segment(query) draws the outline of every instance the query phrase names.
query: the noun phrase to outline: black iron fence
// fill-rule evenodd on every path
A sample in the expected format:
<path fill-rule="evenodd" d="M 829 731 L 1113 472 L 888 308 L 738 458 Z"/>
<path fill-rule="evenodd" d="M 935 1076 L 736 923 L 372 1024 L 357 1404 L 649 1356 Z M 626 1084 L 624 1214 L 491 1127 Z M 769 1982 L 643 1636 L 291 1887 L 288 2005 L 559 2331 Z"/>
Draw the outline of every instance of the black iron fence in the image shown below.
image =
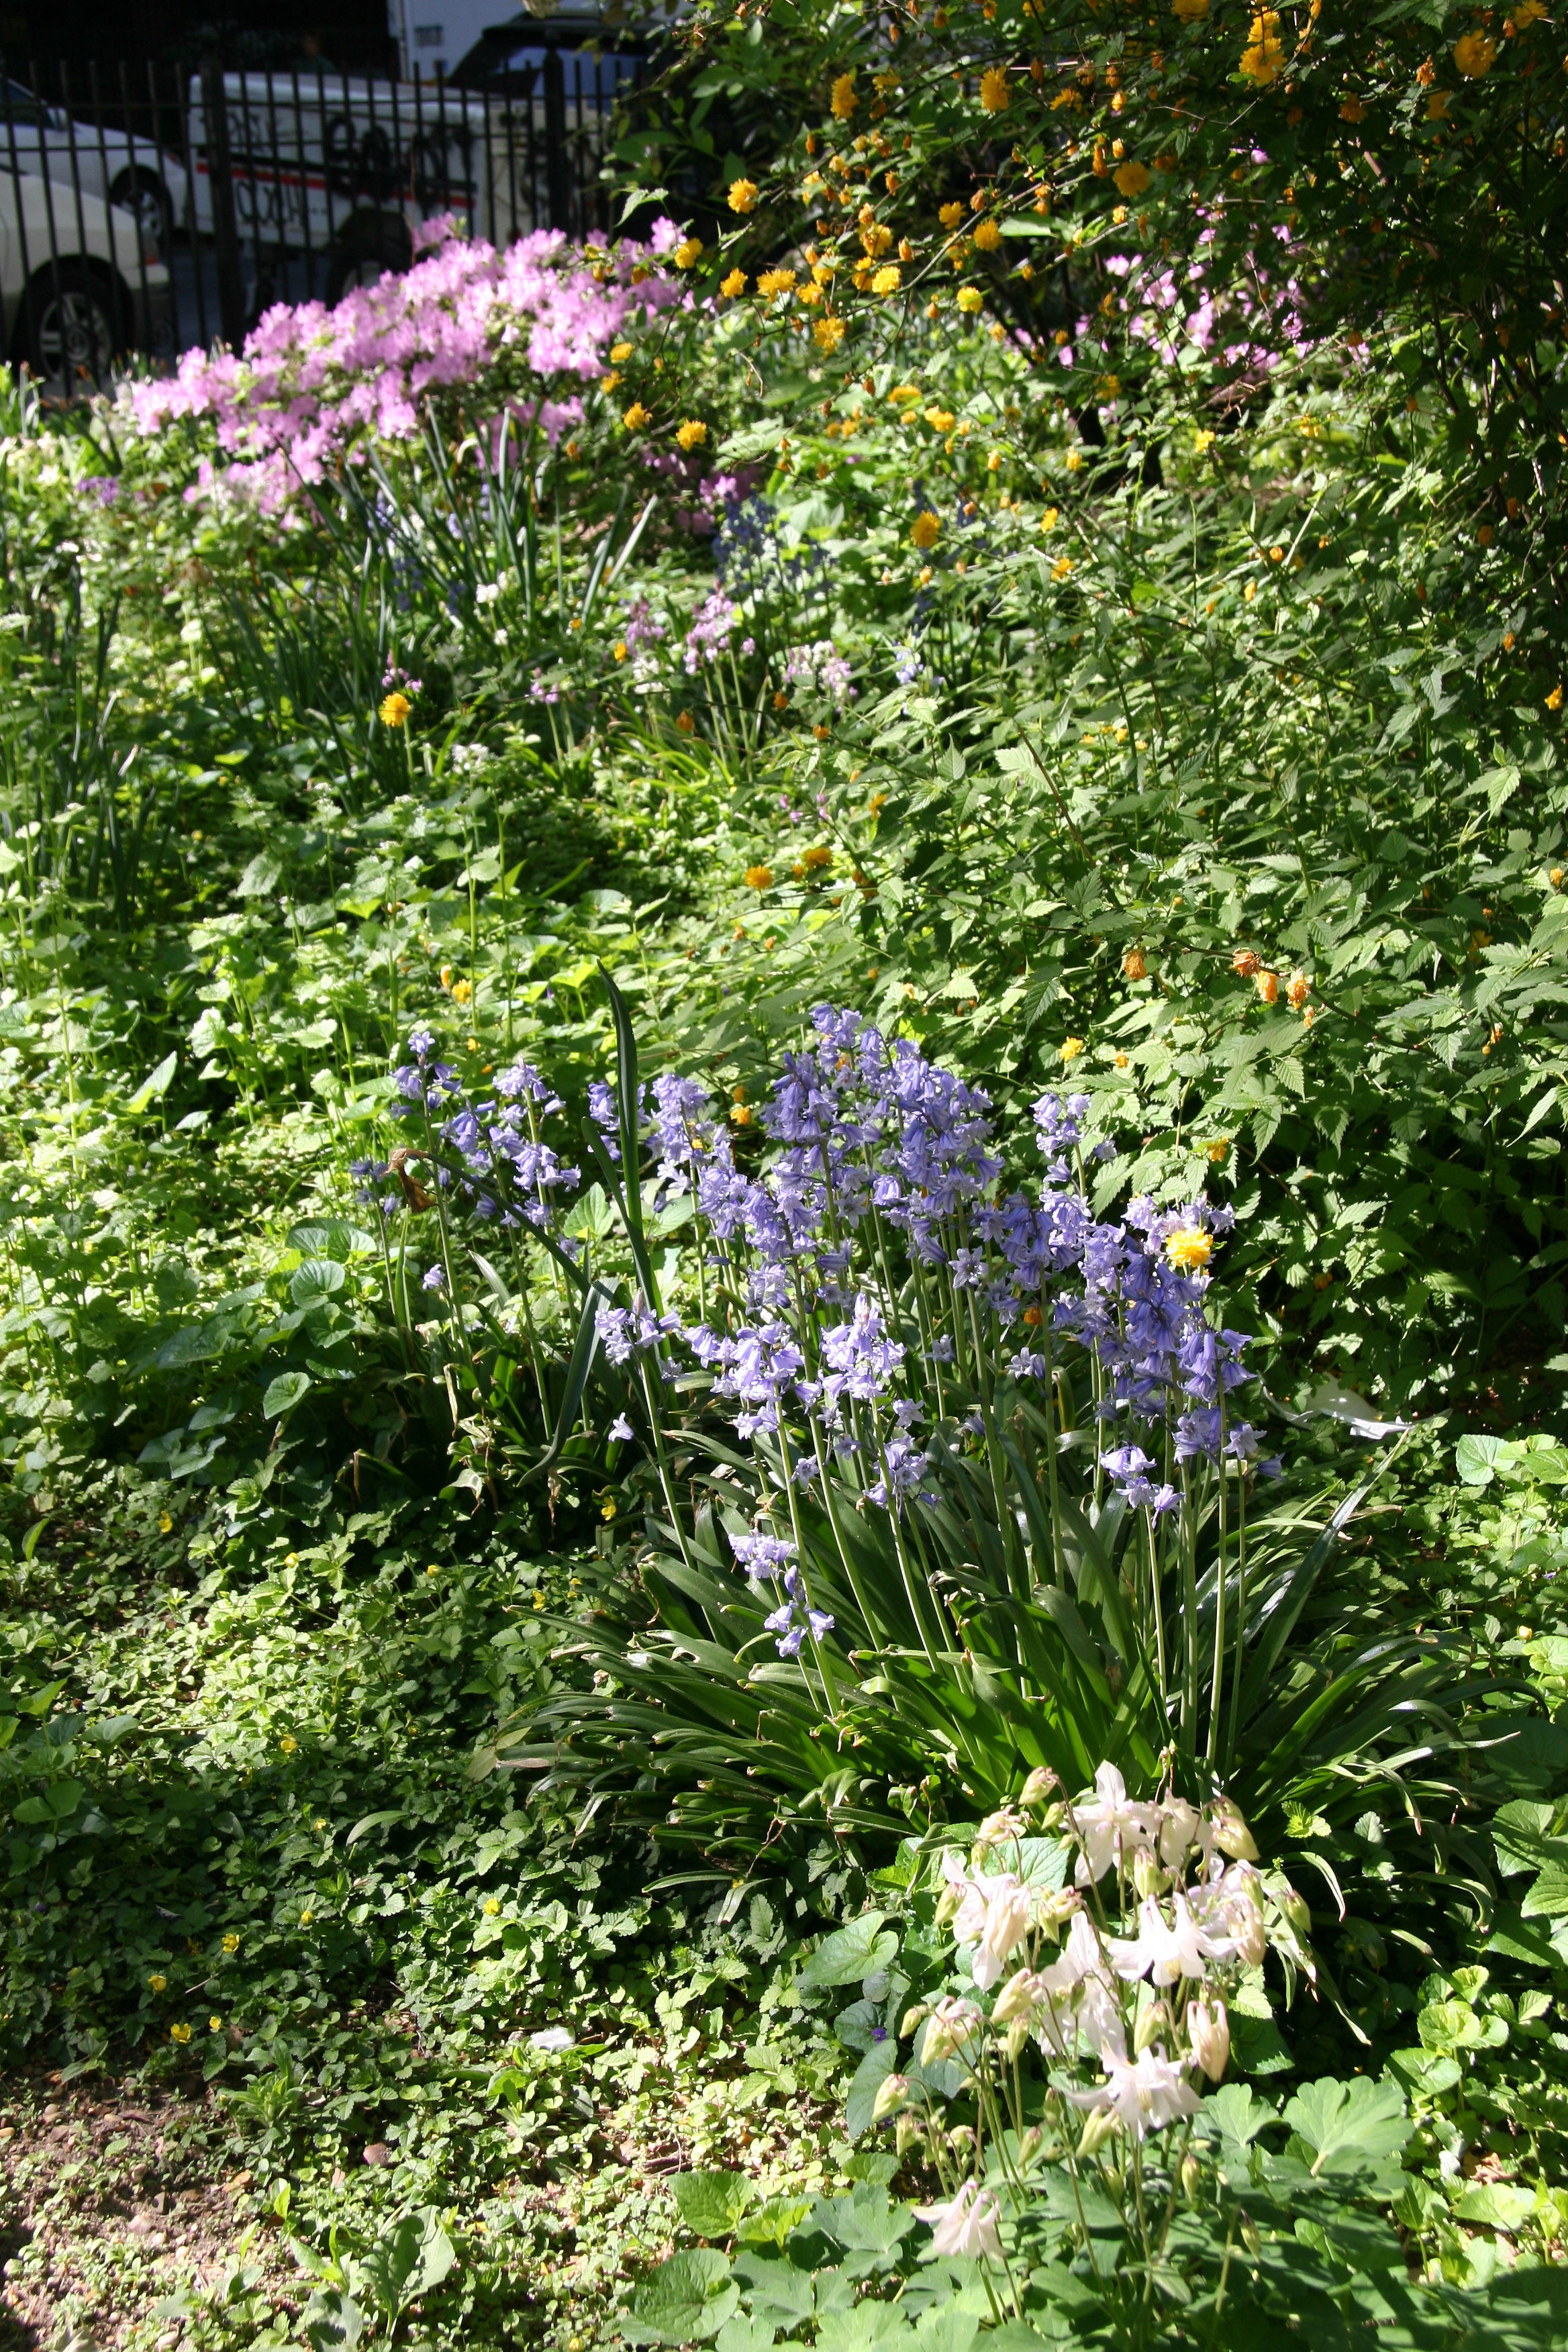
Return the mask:
<path fill-rule="evenodd" d="M 615 105 L 637 79 L 635 59 L 542 47 L 524 64 L 503 66 L 476 88 L 321 71 L 225 71 L 214 65 L 189 75 L 147 65 L 17 69 L 0 61 L 0 354 L 62 394 L 104 383 L 113 367 L 135 352 L 168 367 L 184 349 L 220 340 L 236 348 L 269 303 L 314 298 L 330 301 L 412 261 L 419 224 L 445 212 L 461 215 L 472 234 L 501 246 L 537 227 L 608 231 L 610 194 L 601 179 Z"/>

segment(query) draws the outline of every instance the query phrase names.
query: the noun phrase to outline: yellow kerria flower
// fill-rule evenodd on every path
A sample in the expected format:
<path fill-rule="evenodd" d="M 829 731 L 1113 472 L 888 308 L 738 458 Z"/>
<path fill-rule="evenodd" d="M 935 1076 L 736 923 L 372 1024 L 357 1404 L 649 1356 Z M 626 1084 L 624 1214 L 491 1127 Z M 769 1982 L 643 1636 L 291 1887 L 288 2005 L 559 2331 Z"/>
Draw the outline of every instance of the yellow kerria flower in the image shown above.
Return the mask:
<path fill-rule="evenodd" d="M 651 415 L 640 401 L 635 401 L 624 413 L 624 423 L 628 431 L 637 432 L 644 430 L 651 422 Z"/>
<path fill-rule="evenodd" d="M 454 983 L 451 992 L 454 1003 L 459 1006 L 466 1005 L 471 1001 L 473 993 L 472 982 L 463 980 Z"/>
<path fill-rule="evenodd" d="M 846 330 L 843 320 L 837 317 L 827 317 L 816 321 L 813 328 L 814 338 L 819 349 L 826 355 L 830 355 L 837 351 L 843 341 Z"/>
<path fill-rule="evenodd" d="M 916 517 L 910 530 L 910 537 L 914 545 L 923 552 L 935 545 L 941 530 L 941 520 L 930 509 L 922 509 Z"/>
<path fill-rule="evenodd" d="M 1061 582 L 1071 576 L 1074 567 L 1071 560 L 1064 555 L 1057 560 L 1052 568 L 1051 578 L 1056 582 Z"/>
<path fill-rule="evenodd" d="M 404 727 L 413 707 L 408 698 L 399 691 L 393 691 L 384 698 L 379 709 L 380 720 L 387 728 L 395 730 Z"/>
<path fill-rule="evenodd" d="M 612 363 L 618 364 L 633 355 L 634 346 L 629 341 L 620 341 L 612 347 L 610 356 Z"/>
<path fill-rule="evenodd" d="M 1497 43 L 1485 34 L 1473 31 L 1463 36 L 1455 45 L 1453 51 L 1454 63 L 1460 73 L 1468 79 L 1479 79 L 1489 71 L 1496 59 L 1498 49 Z"/>
<path fill-rule="evenodd" d="M 993 251 L 997 249 L 1001 243 L 1001 228 L 994 219 L 986 218 L 978 223 L 973 233 L 973 243 L 978 251 Z"/>
<path fill-rule="evenodd" d="M 773 887 L 773 876 L 770 866 L 759 864 L 747 868 L 743 877 L 747 886 L 759 893 L 764 892 Z"/>
<path fill-rule="evenodd" d="M 960 289 L 957 299 L 959 310 L 967 315 L 975 315 L 983 309 L 984 299 L 981 290 L 973 286 L 966 286 Z"/>
<path fill-rule="evenodd" d="M 853 72 L 847 72 L 837 76 L 832 86 L 830 100 L 831 111 L 836 119 L 846 120 L 853 115 L 858 104 Z"/>
<path fill-rule="evenodd" d="M 738 215 L 748 215 L 755 208 L 758 194 L 757 185 L 749 179 L 740 178 L 730 184 L 727 200 L 729 208 Z"/>
<path fill-rule="evenodd" d="M 1121 194 L 1129 200 L 1135 199 L 1145 192 L 1151 184 L 1152 175 L 1147 166 L 1134 159 L 1130 159 L 1119 166 L 1113 175 L 1114 183 Z"/>
<path fill-rule="evenodd" d="M 676 437 L 679 445 L 683 451 L 689 451 L 706 441 L 708 434 L 707 424 L 700 420 L 689 419 L 682 422 L 678 429 Z"/>
<path fill-rule="evenodd" d="M 734 300 L 745 293 L 747 283 L 746 273 L 737 267 L 721 282 L 720 292 L 726 298 Z"/>
<path fill-rule="evenodd" d="M 1049 506 L 1042 513 L 1040 527 L 1042 533 L 1047 533 L 1054 530 L 1059 519 L 1059 509 L 1054 506 Z"/>
<path fill-rule="evenodd" d="M 982 74 L 979 89 L 980 101 L 984 110 L 992 113 L 999 113 L 1007 110 L 1010 100 L 1010 86 L 1005 70 L 994 66 Z"/>
<path fill-rule="evenodd" d="M 935 431 L 943 436 L 952 432 L 956 420 L 953 413 L 933 406 L 924 412 L 926 423 Z"/>
<path fill-rule="evenodd" d="M 617 662 L 624 662 L 628 656 L 628 647 L 625 641 L 619 641 L 613 649 L 613 658 Z"/>
<path fill-rule="evenodd" d="M 940 207 L 939 218 L 943 227 L 951 230 L 958 226 L 966 218 L 966 209 L 961 202 L 950 202 Z"/>
<path fill-rule="evenodd" d="M 1194 1274 L 1203 1271 L 1208 1264 L 1213 1253 L 1213 1237 L 1198 1227 L 1177 1228 L 1168 1238 L 1165 1246 L 1168 1262 L 1178 1271 L 1186 1274 Z"/>
<path fill-rule="evenodd" d="M 700 257 L 704 249 L 702 240 L 694 236 L 684 239 L 675 249 L 672 257 L 676 267 L 682 269 L 690 269 Z"/>
<path fill-rule="evenodd" d="M 896 262 L 882 265 L 875 273 L 871 280 L 871 291 L 879 296 L 888 296 L 899 290 L 901 283 L 901 269 Z"/>
<path fill-rule="evenodd" d="M 1206 1148 L 1206 1153 L 1210 1162 L 1216 1165 L 1223 1164 L 1228 1154 L 1230 1148 L 1230 1139 L 1226 1137 L 1220 1137 L 1210 1142 Z"/>
<path fill-rule="evenodd" d="M 796 281 L 796 272 L 791 268 L 776 268 L 762 273 L 757 281 L 757 292 L 760 298 L 771 300 L 773 297 L 793 290 Z"/>
<path fill-rule="evenodd" d="M 1278 77 L 1285 63 L 1285 54 L 1279 34 L 1279 18 L 1277 10 L 1263 10 L 1254 15 L 1251 24 L 1249 43 L 1240 58 L 1239 69 L 1243 77 L 1261 86 L 1272 83 Z"/>
<path fill-rule="evenodd" d="M 1563 708 L 1564 693 L 1563 686 L 1560 682 L 1545 696 L 1545 707 L 1550 710 L 1555 712 Z"/>

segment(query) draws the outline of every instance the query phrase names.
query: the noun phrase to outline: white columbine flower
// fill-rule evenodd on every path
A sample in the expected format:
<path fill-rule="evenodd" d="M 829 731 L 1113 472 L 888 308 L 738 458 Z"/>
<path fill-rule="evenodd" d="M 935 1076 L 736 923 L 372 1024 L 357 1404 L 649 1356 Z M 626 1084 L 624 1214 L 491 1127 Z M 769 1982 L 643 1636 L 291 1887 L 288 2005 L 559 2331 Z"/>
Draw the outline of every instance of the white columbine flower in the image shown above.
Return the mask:
<path fill-rule="evenodd" d="M 1074 1805 L 1074 1826 L 1082 1849 L 1075 1870 L 1078 1883 L 1098 1882 L 1114 1864 L 1152 1843 L 1160 1821 L 1159 1807 L 1128 1801 L 1123 1777 L 1114 1766 L 1103 1762 L 1095 1775 L 1096 1797 L 1081 1799 Z"/>
<path fill-rule="evenodd" d="M 1135 1938 L 1110 1938 L 1109 1948 L 1116 1973 L 1128 1982 L 1151 1973 L 1154 1984 L 1167 1987 L 1181 1979 L 1203 1979 L 1207 1960 L 1230 1958 L 1236 1951 L 1235 1937 L 1211 1932 L 1195 1918 L 1184 1896 L 1178 1892 L 1173 1900 L 1173 1924 L 1166 1923 L 1156 1898 L 1151 1895 L 1139 1906 L 1139 1932 Z"/>
<path fill-rule="evenodd" d="M 1209 2080 L 1218 2083 L 1226 2071 L 1230 2049 L 1230 2032 L 1225 2003 L 1216 1999 L 1211 2003 L 1205 2000 L 1192 2000 L 1185 2012 L 1185 2023 L 1193 2055 Z"/>
<path fill-rule="evenodd" d="M 1078 2106 L 1098 2110 L 1113 2109 L 1135 2142 L 1176 2119 L 1196 2113 L 1200 2104 L 1198 2095 L 1157 2045 L 1146 2050 L 1131 2062 L 1107 2042 L 1100 2053 L 1107 2080 L 1093 2090 L 1068 2094 Z"/>
<path fill-rule="evenodd" d="M 939 2257 L 954 2256 L 1000 2258 L 1002 2251 L 996 2226 L 997 2200 L 992 2189 L 980 2190 L 974 2179 L 966 2179 L 951 2203 L 914 2209 L 918 2219 L 933 2226 L 932 2252 Z"/>

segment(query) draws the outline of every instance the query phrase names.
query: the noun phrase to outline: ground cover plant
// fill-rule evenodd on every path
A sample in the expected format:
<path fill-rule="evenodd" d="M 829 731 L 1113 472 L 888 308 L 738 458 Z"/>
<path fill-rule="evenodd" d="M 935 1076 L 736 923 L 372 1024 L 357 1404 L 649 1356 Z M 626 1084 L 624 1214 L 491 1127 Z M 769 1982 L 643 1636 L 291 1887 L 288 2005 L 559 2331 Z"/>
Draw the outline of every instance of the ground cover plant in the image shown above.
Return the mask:
<path fill-rule="evenodd" d="M 5 1456 L 3 2308 L 17 2341 L 246 2345 L 951 2342 L 1542 2344 L 1561 2341 L 1568 1916 L 1563 920 L 1561 158 L 1568 37 L 1549 10 L 1130 8 L 699 11 L 623 131 L 617 168 L 645 237 L 491 253 L 437 222 L 406 278 L 262 322 L 249 346 L 60 412 L 5 391 L 0 733 L 0 1452 Z"/>

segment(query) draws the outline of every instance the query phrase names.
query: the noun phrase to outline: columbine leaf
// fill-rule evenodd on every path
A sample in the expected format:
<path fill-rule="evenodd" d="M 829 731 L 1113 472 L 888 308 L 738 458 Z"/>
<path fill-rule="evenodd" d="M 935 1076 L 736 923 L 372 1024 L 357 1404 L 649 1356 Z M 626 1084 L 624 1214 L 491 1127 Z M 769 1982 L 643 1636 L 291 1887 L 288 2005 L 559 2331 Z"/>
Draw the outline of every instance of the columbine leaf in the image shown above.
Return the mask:
<path fill-rule="evenodd" d="M 1344 2173 L 1380 2167 L 1401 2152 L 1412 2134 L 1403 2095 L 1395 2084 L 1355 2077 L 1347 2084 L 1330 2077 L 1303 2086 L 1284 2109 L 1284 2120 L 1309 2152 L 1310 2168 L 1314 2175 Z"/>

